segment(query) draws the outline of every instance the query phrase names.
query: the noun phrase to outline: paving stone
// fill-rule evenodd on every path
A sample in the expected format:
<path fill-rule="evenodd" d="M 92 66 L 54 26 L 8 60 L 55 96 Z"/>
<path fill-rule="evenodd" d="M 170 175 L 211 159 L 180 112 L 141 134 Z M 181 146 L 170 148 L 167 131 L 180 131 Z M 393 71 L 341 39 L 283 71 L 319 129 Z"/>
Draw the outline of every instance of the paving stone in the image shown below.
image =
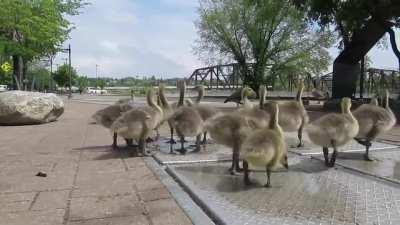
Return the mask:
<path fill-rule="evenodd" d="M 98 160 L 88 161 L 84 161 L 80 163 L 79 171 L 80 175 L 85 173 L 89 175 L 99 173 L 112 173 L 125 172 L 125 168 L 121 159 L 117 158 L 118 159 Z"/>
<path fill-rule="evenodd" d="M 65 213 L 65 210 L 61 209 L 52 209 L 54 210 L 36 211 L 28 211 L 13 213 L 8 213 L 0 214 L 0 225 L 56 225 L 62 225 L 63 223 L 63 217 Z"/>
<path fill-rule="evenodd" d="M 108 196 L 112 195 L 121 194 L 131 193 L 134 189 L 133 189 L 135 182 L 135 175 L 129 172 L 122 172 L 120 173 L 96 173 L 92 174 L 88 173 L 79 173 L 77 177 L 76 184 L 76 188 L 77 189 L 73 190 L 72 197 L 93 196 Z"/>
<path fill-rule="evenodd" d="M 162 199 L 166 199 L 171 197 L 169 191 L 164 188 L 160 188 L 158 189 L 152 189 L 148 191 L 145 191 L 139 192 L 140 199 L 146 202 L 151 201 Z"/>
<path fill-rule="evenodd" d="M 16 193 L 4 194 L 0 194 L 0 205 L 1 205 L 0 209 L 0 213 L 7 212 L 14 212 L 25 211 L 29 210 L 29 208 L 36 194 L 35 192 L 30 192 L 28 193 Z"/>
<path fill-rule="evenodd" d="M 2 181 L 0 185 L 0 193 L 20 192 L 39 191 L 55 190 L 66 189 L 71 189 L 73 186 L 73 178 L 74 178 L 73 174 L 62 174 L 48 173 L 46 177 L 39 177 L 35 175 L 40 171 L 35 170 L 28 172 L 22 172 L 13 176 L 0 175 L 0 180 Z"/>
<path fill-rule="evenodd" d="M 129 170 L 134 170 L 138 168 L 148 168 L 144 165 L 146 165 L 143 159 L 144 158 L 138 157 L 127 157 L 129 158 L 124 158 L 124 160 L 126 164 L 127 165 Z"/>
<path fill-rule="evenodd" d="M 148 220 L 145 216 L 141 215 L 140 216 L 128 217 L 117 217 L 111 218 L 95 219 L 80 221 L 68 222 L 67 225 L 94 225 L 92 224 L 101 225 L 150 225 L 149 221 Z"/>
<path fill-rule="evenodd" d="M 180 224 L 178 225 L 192 224 L 190 220 L 187 217 L 181 210 L 174 200 L 170 199 L 161 199 L 163 200 L 151 201 L 146 203 L 146 208 L 149 212 L 149 215 L 153 225 L 173 225 Z"/>
<path fill-rule="evenodd" d="M 70 191 L 68 190 L 64 190 L 66 191 L 54 191 L 40 192 L 34 204 L 33 205 L 32 210 L 41 210 L 60 209 L 65 209 L 67 205 L 68 196 Z"/>
<path fill-rule="evenodd" d="M 124 216 L 130 216 L 143 215 L 145 212 L 143 207 L 137 198 L 133 193 L 128 195 L 124 195 L 92 197 L 73 198 L 71 201 L 70 211 L 70 215 L 69 219 L 70 221 L 91 219 L 96 218 L 119 217 Z"/>
<path fill-rule="evenodd" d="M 158 178 L 153 175 L 151 176 L 149 176 L 144 179 L 140 180 L 141 181 L 137 183 L 137 188 L 141 193 L 141 191 L 145 191 L 162 188 L 166 188 L 165 187 Z"/>

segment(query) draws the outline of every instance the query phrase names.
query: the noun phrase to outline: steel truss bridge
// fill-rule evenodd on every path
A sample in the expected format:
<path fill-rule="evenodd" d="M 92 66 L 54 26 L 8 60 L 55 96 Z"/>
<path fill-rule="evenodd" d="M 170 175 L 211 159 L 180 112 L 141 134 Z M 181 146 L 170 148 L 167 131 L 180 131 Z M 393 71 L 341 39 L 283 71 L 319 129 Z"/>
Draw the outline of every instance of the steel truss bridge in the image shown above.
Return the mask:
<path fill-rule="evenodd" d="M 243 86 L 243 80 L 241 77 L 239 66 L 236 62 L 229 64 L 225 64 L 205 67 L 196 69 L 193 72 L 187 80 L 190 85 L 204 84 L 209 89 L 235 89 Z M 365 71 L 363 78 L 358 83 L 357 93 L 361 93 L 360 98 L 363 93 L 372 94 L 383 88 L 388 88 L 391 93 L 400 93 L 400 74 L 399 70 L 374 68 L 370 68 Z M 318 89 L 331 92 L 332 88 L 332 72 L 321 76 L 312 76 L 309 74 L 302 77 L 305 81 L 306 89 L 310 90 L 313 88 L 318 88 Z M 293 91 L 298 78 L 298 74 L 294 74 L 285 80 L 278 79 L 276 80 L 282 84 L 280 86 L 285 87 L 286 91 Z M 248 64 L 249 68 L 251 68 L 253 64 Z"/>

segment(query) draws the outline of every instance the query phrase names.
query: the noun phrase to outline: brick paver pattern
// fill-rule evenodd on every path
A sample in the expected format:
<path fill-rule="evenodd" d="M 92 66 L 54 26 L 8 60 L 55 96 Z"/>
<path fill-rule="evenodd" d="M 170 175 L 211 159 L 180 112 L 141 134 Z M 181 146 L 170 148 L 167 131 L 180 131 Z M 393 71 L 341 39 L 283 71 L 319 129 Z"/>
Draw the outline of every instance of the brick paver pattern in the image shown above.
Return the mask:
<path fill-rule="evenodd" d="M 176 224 L 183 225 L 192 223 L 174 200 L 161 182 L 147 166 L 142 158 L 131 157 L 127 150 L 112 151 L 110 145 L 112 141 L 110 132 L 96 124 L 91 124 L 90 116 L 105 105 L 74 103 L 67 103 L 65 107 L 65 113 L 55 122 L 47 124 L 31 126 L 0 126 L 0 225 L 52 225 L 115 224 L 122 225 L 145 224 Z M 34 176 L 40 171 L 46 173 L 47 177 Z M 120 140 L 121 146 L 125 143 Z"/>

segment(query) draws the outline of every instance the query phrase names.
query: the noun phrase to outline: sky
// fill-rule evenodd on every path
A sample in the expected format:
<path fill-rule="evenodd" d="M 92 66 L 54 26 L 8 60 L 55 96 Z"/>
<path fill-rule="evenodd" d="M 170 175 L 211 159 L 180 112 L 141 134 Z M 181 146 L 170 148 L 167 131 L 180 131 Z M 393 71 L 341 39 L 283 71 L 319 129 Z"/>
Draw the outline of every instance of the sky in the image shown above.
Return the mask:
<path fill-rule="evenodd" d="M 96 63 L 98 67 L 98 77 L 105 77 L 150 76 L 154 75 L 158 78 L 187 77 L 197 68 L 205 66 L 192 51 L 192 47 L 197 37 L 194 22 L 197 18 L 198 0 L 88 0 L 91 4 L 82 9 L 80 15 L 70 18 L 76 28 L 70 33 L 70 39 L 64 43 L 64 47 L 71 43 L 72 53 L 72 65 L 77 69 L 78 73 L 91 77 L 96 77 Z M 373 48 L 369 54 L 373 62 L 373 66 L 384 68 L 397 68 L 397 61 L 391 49 L 383 49 Z M 58 54 L 56 63 L 61 64 L 66 55 Z M 334 47 L 329 52 L 333 58 L 337 56 L 338 52 Z M 400 38 L 398 42 L 400 47 Z"/>

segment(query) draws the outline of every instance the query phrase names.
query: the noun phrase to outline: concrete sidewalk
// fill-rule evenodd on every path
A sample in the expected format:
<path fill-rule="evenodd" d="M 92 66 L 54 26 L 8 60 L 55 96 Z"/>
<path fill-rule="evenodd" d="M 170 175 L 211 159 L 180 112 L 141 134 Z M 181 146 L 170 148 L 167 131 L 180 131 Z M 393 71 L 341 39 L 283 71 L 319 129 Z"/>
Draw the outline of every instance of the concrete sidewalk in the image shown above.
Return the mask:
<path fill-rule="evenodd" d="M 90 116 L 97 110 L 105 106 L 93 104 L 67 103 L 65 112 L 57 122 L 42 125 L 28 126 L 0 127 L 0 225 L 50 225 L 67 224 L 71 225 L 108 224 L 128 225 L 139 224 L 176 224 L 183 225 L 192 223 L 175 201 L 165 187 L 145 163 L 143 158 L 128 157 L 126 150 L 114 151 L 110 150 L 111 136 L 107 130 L 90 123 Z M 39 172 L 47 173 L 47 177 L 34 176 Z"/>

